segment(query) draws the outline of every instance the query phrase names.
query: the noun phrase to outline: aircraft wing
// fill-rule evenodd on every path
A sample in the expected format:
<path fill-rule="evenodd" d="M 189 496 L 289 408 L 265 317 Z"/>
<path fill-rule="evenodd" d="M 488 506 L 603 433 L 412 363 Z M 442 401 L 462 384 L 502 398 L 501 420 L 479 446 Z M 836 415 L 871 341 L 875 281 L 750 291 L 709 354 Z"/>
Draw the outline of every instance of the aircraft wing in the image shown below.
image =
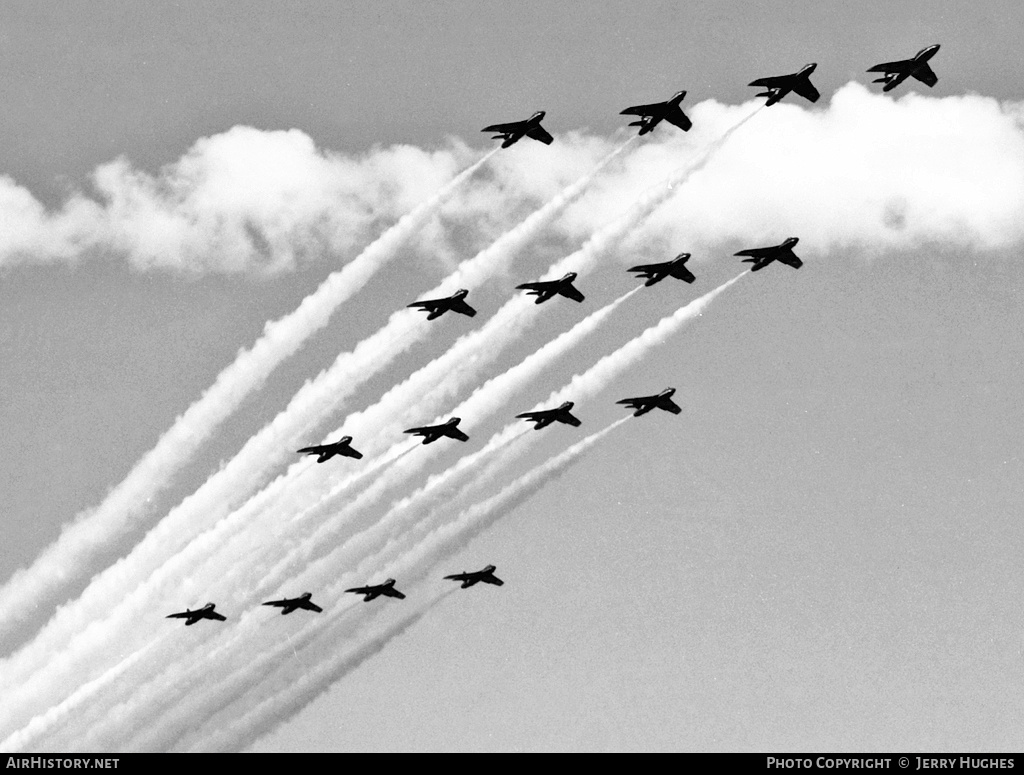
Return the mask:
<path fill-rule="evenodd" d="M 927 62 L 923 62 L 916 67 L 911 74 L 916 79 L 932 88 L 937 82 L 938 78 Z"/>
<path fill-rule="evenodd" d="M 795 79 L 791 86 L 792 90 L 802 97 L 812 102 L 817 102 L 821 95 L 807 77 Z"/>
<path fill-rule="evenodd" d="M 655 103 L 643 105 L 632 106 L 620 111 L 620 115 L 656 116 L 663 112 L 666 103 Z"/>
<path fill-rule="evenodd" d="M 440 305 L 440 300 L 425 300 L 423 301 L 418 301 L 408 304 L 406 307 L 424 310 L 431 312 L 436 311 Z"/>
<path fill-rule="evenodd" d="M 888 75 L 886 78 L 878 79 L 874 82 L 884 82 L 883 91 L 887 92 L 895 88 L 908 78 L 910 74 L 909 72 L 901 72 L 890 77 Z"/>
<path fill-rule="evenodd" d="M 323 446 L 311 446 L 297 450 L 297 453 L 319 454 L 323 453 L 327 449 Z"/>
<path fill-rule="evenodd" d="M 671 269 L 672 276 L 687 283 L 693 283 L 696 279 L 694 274 L 687 268 L 681 265 L 677 265 Z"/>
<path fill-rule="evenodd" d="M 581 426 L 582 422 L 568 411 L 564 411 L 555 418 L 560 422 L 576 427 Z"/>
<path fill-rule="evenodd" d="M 262 605 L 278 607 L 286 607 L 290 605 L 294 604 L 298 601 L 293 600 L 283 599 L 281 600 L 269 601 L 262 603 Z"/>
<path fill-rule="evenodd" d="M 300 607 L 306 610 L 312 611 L 317 613 L 321 613 L 323 609 L 307 600 L 300 603 Z"/>
<path fill-rule="evenodd" d="M 502 580 L 493 575 L 493 573 L 491 573 L 481 577 L 480 581 L 494 585 L 501 586 L 505 583 Z"/>
<path fill-rule="evenodd" d="M 683 111 L 678 108 L 674 110 L 666 112 L 663 119 L 676 126 L 684 131 L 688 131 L 692 126 L 692 122 L 683 112 Z"/>
<path fill-rule="evenodd" d="M 164 618 L 189 618 L 193 616 L 195 612 L 181 612 L 175 613 L 167 616 Z"/>
<path fill-rule="evenodd" d="M 556 283 L 553 281 L 534 281 L 520 284 L 516 286 L 516 290 L 523 290 L 541 292 L 552 290 L 552 288 Z"/>
<path fill-rule="evenodd" d="M 635 398 L 629 398 L 620 400 L 615 403 L 626 406 L 632 409 L 641 409 L 645 407 L 649 404 L 649 399 L 645 397 L 639 397 Z"/>
<path fill-rule="evenodd" d="M 574 301 L 582 303 L 585 299 L 584 295 L 570 283 L 566 283 L 558 288 L 558 293 Z"/>
<path fill-rule="evenodd" d="M 474 575 L 469 573 L 461 573 L 445 576 L 444 579 L 448 580 L 465 581 L 470 579 Z"/>
<path fill-rule="evenodd" d="M 763 258 L 771 255 L 773 248 L 771 247 L 766 247 L 764 248 L 755 248 L 742 250 L 734 254 L 736 256 L 748 256 L 756 258 Z"/>
<path fill-rule="evenodd" d="M 519 121 L 507 123 L 491 125 L 482 129 L 483 132 L 512 133 L 523 132 L 526 122 L 527 121 Z"/>
<path fill-rule="evenodd" d="M 525 134 L 532 139 L 536 140 L 548 145 L 552 143 L 554 138 L 538 124 L 538 125 L 531 127 Z"/>
<path fill-rule="evenodd" d="M 450 426 L 446 426 L 442 434 L 454 439 L 465 442 L 469 440 L 469 437 L 462 431 L 456 427 Z"/>
<path fill-rule="evenodd" d="M 658 400 L 658 407 L 674 414 L 680 414 L 682 411 L 681 407 L 677 404 L 669 397 L 664 397 Z"/>
<path fill-rule="evenodd" d="M 551 410 L 540 410 L 536 411 L 526 412 L 516 415 L 516 418 L 531 421 L 541 421 L 551 414 Z"/>
<path fill-rule="evenodd" d="M 772 76 L 756 79 L 747 85 L 769 88 L 786 88 L 790 87 L 790 76 Z"/>
<path fill-rule="evenodd" d="M 455 299 L 449 304 L 448 308 L 452 311 L 472 317 L 476 315 L 476 310 L 462 299 Z"/>
<path fill-rule="evenodd" d="M 871 67 L 865 72 L 879 72 L 888 73 L 890 72 L 899 73 L 907 71 L 911 69 L 913 64 L 913 60 L 901 60 L 897 61 L 882 63 Z"/>
<path fill-rule="evenodd" d="M 403 431 L 408 434 L 413 434 L 422 436 L 426 436 L 433 432 L 435 428 L 431 426 L 421 427 L 411 428 Z"/>
<path fill-rule="evenodd" d="M 226 617 L 220 614 L 215 611 L 208 611 L 203 613 L 203 618 L 213 619 L 221 621 L 226 621 Z"/>
<path fill-rule="evenodd" d="M 794 268 L 800 268 L 803 263 L 793 252 L 790 248 L 779 252 L 775 257 L 775 259 Z"/>
<path fill-rule="evenodd" d="M 391 597 L 399 599 L 405 599 L 406 596 L 392 587 L 384 587 L 377 590 L 378 594 L 382 594 Z"/>
<path fill-rule="evenodd" d="M 667 263 L 657 263 L 655 264 L 641 265 L 633 266 L 628 269 L 629 272 L 634 272 L 650 274 L 654 274 L 667 273 Z"/>

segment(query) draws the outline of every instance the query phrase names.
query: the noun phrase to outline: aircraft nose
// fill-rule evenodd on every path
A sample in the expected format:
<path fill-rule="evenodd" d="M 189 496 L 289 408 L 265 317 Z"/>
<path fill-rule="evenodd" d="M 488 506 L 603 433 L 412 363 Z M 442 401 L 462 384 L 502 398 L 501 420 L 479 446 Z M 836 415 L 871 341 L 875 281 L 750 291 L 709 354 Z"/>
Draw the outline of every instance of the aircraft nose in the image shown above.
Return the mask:
<path fill-rule="evenodd" d="M 461 420 L 461 418 L 457 417 L 452 417 L 448 422 L 449 425 L 454 425 L 458 424 Z"/>
<path fill-rule="evenodd" d="M 796 244 L 799 242 L 799 238 L 794 237 L 790 237 L 786 242 L 786 244 L 791 246 Z"/>
<path fill-rule="evenodd" d="M 809 63 L 802 69 L 809 74 L 813 72 L 817 68 L 817 63 Z"/>

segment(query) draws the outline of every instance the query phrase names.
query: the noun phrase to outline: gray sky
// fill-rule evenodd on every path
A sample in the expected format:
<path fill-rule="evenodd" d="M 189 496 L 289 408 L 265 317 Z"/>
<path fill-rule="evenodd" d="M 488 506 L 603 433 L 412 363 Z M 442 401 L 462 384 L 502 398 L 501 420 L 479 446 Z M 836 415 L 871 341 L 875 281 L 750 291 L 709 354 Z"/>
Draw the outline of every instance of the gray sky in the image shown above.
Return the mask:
<path fill-rule="evenodd" d="M 731 252 L 797 234 L 804 269 L 776 265 L 743 279 L 707 311 L 593 399 L 579 404 L 580 430 L 552 427 L 529 458 L 535 464 L 622 415 L 613 401 L 674 386 L 685 412 L 626 422 L 562 475 L 409 590 L 410 599 L 438 591 L 440 575 L 496 564 L 505 585 L 446 596 L 421 619 L 255 747 L 257 750 L 670 749 L 1020 749 L 1022 424 L 1018 395 L 1024 357 L 1019 234 L 984 215 L 1021 222 L 1012 164 L 1022 160 L 1019 136 L 1003 136 L 967 123 L 984 114 L 975 104 L 944 103 L 932 132 L 878 142 L 878 156 L 898 171 L 917 154 L 944 160 L 878 209 L 910 223 L 856 243 L 861 217 L 836 192 L 891 191 L 884 165 L 854 151 L 818 162 L 807 148 L 844 148 L 845 112 L 825 128 L 804 123 L 803 112 L 762 111 L 674 208 L 652 216 L 658 229 L 629 243 L 580 281 L 587 305 L 546 304 L 540 322 L 489 369 L 496 375 L 632 285 L 624 266 L 693 251 L 693 287 L 666 282 L 628 299 L 608 323 L 480 430 L 481 441 L 574 375 L 687 301 L 737 275 Z M 0 11 L 0 170 L 54 211 L 78 192 L 95 197 L 92 172 L 121 155 L 138 175 L 159 176 L 203 139 L 237 126 L 302 131 L 319 149 L 350 160 L 401 143 L 447 153 L 452 138 L 490 148 L 479 127 L 545 110 L 557 146 L 518 147 L 494 159 L 493 186 L 476 188 L 276 372 L 159 493 L 146 528 L 196 489 L 272 417 L 305 381 L 587 167 L 622 124 L 621 107 L 688 91 L 684 110 L 709 99 L 736 106 L 755 91 L 745 85 L 814 60 L 822 110 L 848 80 L 868 84 L 867 67 L 941 42 L 932 90 L 909 80 L 896 93 L 1020 100 L 1019 3 L 6 3 Z M 116 250 L 0 267 L 0 455 L 7 545 L 0 576 L 27 565 L 56 538 L 62 522 L 100 502 L 268 320 L 282 317 L 404 210 L 382 193 L 387 211 L 345 223 L 353 242 L 268 277 L 254 272 L 141 270 Z M 346 412 L 369 405 L 507 300 L 515 283 L 534 278 L 671 169 L 665 161 L 700 146 L 669 126 L 569 212 L 556 235 L 516 259 L 506 276 L 476 291 L 481 316 L 445 325 L 354 394 Z M 232 589 L 153 600 L 152 616 L 134 626 L 167 636 L 165 614 L 212 599 L 232 617 Z M 295 616 L 268 618 L 252 653 L 287 642 Z M 955 138 L 993 138 L 990 156 L 967 152 Z M 979 185 L 943 199 L 944 179 Z M 399 601 L 380 601 L 382 623 L 402 614 Z M 127 553 L 145 531 L 132 531 L 107 559 Z M 313 435 L 344 426 L 345 413 L 329 415 Z M 314 658 L 297 649 L 281 674 Z M 844 105 L 877 105 L 851 90 Z"/>

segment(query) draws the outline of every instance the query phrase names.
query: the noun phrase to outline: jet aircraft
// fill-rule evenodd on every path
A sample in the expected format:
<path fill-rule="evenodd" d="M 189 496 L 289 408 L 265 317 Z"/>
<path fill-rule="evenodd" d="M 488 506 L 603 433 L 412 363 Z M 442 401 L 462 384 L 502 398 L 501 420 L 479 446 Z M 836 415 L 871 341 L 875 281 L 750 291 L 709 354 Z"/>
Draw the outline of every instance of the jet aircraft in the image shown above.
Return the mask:
<path fill-rule="evenodd" d="M 540 304 L 552 298 L 556 295 L 561 295 L 577 302 L 584 302 L 584 295 L 572 285 L 577 276 L 576 272 L 569 272 L 558 280 L 527 282 L 515 287 L 520 290 L 526 290 L 531 295 L 537 295 L 536 304 Z"/>
<path fill-rule="evenodd" d="M 939 51 L 940 46 L 936 44 L 927 47 L 918 52 L 912 59 L 883 63 L 871 67 L 867 72 L 879 72 L 883 73 L 882 77 L 876 79 L 872 83 L 884 83 L 883 91 L 887 92 L 895 88 L 909 77 L 913 77 L 930 87 L 935 86 L 938 78 L 927 62 Z"/>
<path fill-rule="evenodd" d="M 494 572 L 497 566 L 489 565 L 483 569 L 475 572 L 464 572 L 443 577 L 448 580 L 462 581 L 461 588 L 464 589 L 481 582 L 499 586 L 503 585 L 503 581 L 495 576 Z"/>
<path fill-rule="evenodd" d="M 793 253 L 792 248 L 799 240 L 795 237 L 791 237 L 779 245 L 767 247 L 747 249 L 737 252 L 735 256 L 751 256 L 751 258 L 744 258 L 743 262 L 752 263 L 751 271 L 758 271 L 774 261 L 778 261 L 794 268 L 802 267 L 802 261 Z"/>
<path fill-rule="evenodd" d="M 226 617 L 220 614 L 215 611 L 215 604 L 211 602 L 199 609 L 195 610 L 186 609 L 186 611 L 169 615 L 164 618 L 182 618 L 186 619 L 186 626 L 190 626 L 196 623 L 202 619 L 225 621 Z"/>
<path fill-rule="evenodd" d="M 322 608 L 316 605 L 311 602 L 311 593 L 307 592 L 296 598 L 279 600 L 264 602 L 262 605 L 278 607 L 282 608 L 281 615 L 286 615 L 291 613 L 300 608 L 318 613 L 322 612 Z"/>
<path fill-rule="evenodd" d="M 751 82 L 750 86 L 766 87 L 767 91 L 755 95 L 768 97 L 766 106 L 774 105 L 792 91 L 812 102 L 819 100 L 820 94 L 810 81 L 809 77 L 816 67 L 816 63 L 811 63 L 806 65 L 798 72 L 786 75 L 761 78 Z"/>
<path fill-rule="evenodd" d="M 344 436 L 339 441 L 323 445 L 315 445 L 297 450 L 297 452 L 312 455 L 318 455 L 317 463 L 323 463 L 335 456 L 339 455 L 356 459 L 360 459 L 364 456 L 349 445 L 352 440 L 352 436 Z"/>
<path fill-rule="evenodd" d="M 394 589 L 395 579 L 388 579 L 383 584 L 347 589 L 345 592 L 365 595 L 364 602 L 369 602 L 382 595 L 401 599 L 405 599 L 406 596 L 398 590 Z"/>
<path fill-rule="evenodd" d="M 690 253 L 680 253 L 677 257 L 667 262 L 634 266 L 627 271 L 638 273 L 638 279 L 646 279 L 645 286 L 651 286 L 670 276 L 688 283 L 693 283 L 696 278 L 685 266 L 686 261 L 690 258 Z"/>
<path fill-rule="evenodd" d="M 417 301 L 407 305 L 408 307 L 420 309 L 428 312 L 427 320 L 432 320 L 449 311 L 454 312 L 472 317 L 476 315 L 476 310 L 466 303 L 465 298 L 468 294 L 468 290 L 462 288 L 450 297 L 437 299 Z"/>
<path fill-rule="evenodd" d="M 553 141 L 553 137 L 541 126 L 541 122 L 545 116 L 545 111 L 538 111 L 528 119 L 522 121 L 497 124 L 486 127 L 481 131 L 498 133 L 491 139 L 503 139 L 501 148 L 506 148 L 514 144 L 525 136 L 543 143 L 549 146 Z"/>
<path fill-rule="evenodd" d="M 448 437 L 463 442 L 468 441 L 469 437 L 457 427 L 461 420 L 457 417 L 453 417 L 446 422 L 438 425 L 412 428 L 404 431 L 406 433 L 422 436 L 424 445 L 433 443 L 442 437 Z"/>
<path fill-rule="evenodd" d="M 516 415 L 516 417 L 535 423 L 534 429 L 539 430 L 557 421 L 563 423 L 576 427 L 581 426 L 581 421 L 570 413 L 575 403 L 570 401 L 566 401 L 558 407 L 553 409 L 533 411 Z"/>
<path fill-rule="evenodd" d="M 671 399 L 672 395 L 676 392 L 674 388 L 669 388 L 656 395 L 623 399 L 616 402 L 636 410 L 633 416 L 641 416 L 657 408 L 676 414 L 681 413 L 682 409 Z"/>
<path fill-rule="evenodd" d="M 622 110 L 619 115 L 637 115 L 642 117 L 639 121 L 632 122 L 628 125 L 640 127 L 639 136 L 642 136 L 654 130 L 663 119 L 687 132 L 692 127 L 692 123 L 679 107 L 686 94 L 686 91 L 680 91 L 666 102 L 634 106 Z"/>

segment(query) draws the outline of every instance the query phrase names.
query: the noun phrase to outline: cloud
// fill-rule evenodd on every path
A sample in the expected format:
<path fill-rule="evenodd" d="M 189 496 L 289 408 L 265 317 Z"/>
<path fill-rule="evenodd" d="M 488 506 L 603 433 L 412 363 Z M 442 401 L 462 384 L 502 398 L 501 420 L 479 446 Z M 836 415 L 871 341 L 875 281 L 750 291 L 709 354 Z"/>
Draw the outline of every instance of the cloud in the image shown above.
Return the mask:
<path fill-rule="evenodd" d="M 1021 108 L 976 95 L 939 98 L 910 94 L 896 100 L 850 83 L 836 92 L 826 110 L 809 110 L 797 103 L 781 103 L 761 112 L 754 127 L 736 135 L 677 196 L 651 219 L 644 238 L 661 237 L 705 262 L 724 251 L 722 246 L 774 244 L 789 236 L 801 237 L 801 254 L 824 257 L 840 248 L 852 248 L 870 257 L 940 242 L 985 251 L 1019 245 L 1024 237 L 1024 128 Z M 702 103 L 694 121 L 728 108 L 712 103 Z"/>
<path fill-rule="evenodd" d="M 160 269 L 191 273 L 278 273 L 323 257 L 343 255 L 365 240 L 372 228 L 395 218 L 429 196 L 471 158 L 474 153 L 460 144 L 434 152 L 404 145 L 377 149 L 356 158 L 317 149 L 311 138 L 299 130 L 267 131 L 238 125 L 222 133 L 198 140 L 182 157 L 153 174 L 134 167 L 122 157 L 97 168 L 92 177 L 92 197 L 81 191 L 50 213 L 24 189 L 8 178 L 0 178 L 0 204 L 7 220 L 0 241 L 0 266 L 37 262 L 75 261 L 107 254 L 122 256 L 137 270 Z"/>
<path fill-rule="evenodd" d="M 596 267 L 599 260 L 641 263 L 637 251 L 660 253 L 663 261 L 679 250 L 692 251 L 697 262 L 730 257 L 733 249 L 801 237 L 799 255 L 812 261 L 851 246 L 866 255 L 898 254 L 902 248 L 942 242 L 977 251 L 1020 246 L 1024 209 L 1024 137 L 1021 108 L 978 96 L 940 98 L 912 95 L 895 100 L 853 84 L 840 88 L 829 105 L 782 104 L 753 112 L 756 105 L 726 106 L 709 100 L 693 107 L 694 132 L 659 131 L 620 156 L 541 236 L 545 250 L 560 249 L 587 235 L 586 245 L 553 266 L 548 275 Z M 187 685 L 201 685 L 212 663 L 194 659 L 208 645 L 218 657 L 217 677 L 230 679 L 235 687 L 205 707 L 206 718 L 241 720 L 237 740 L 248 739 L 289 708 L 288 687 L 280 682 L 244 697 L 252 686 L 238 677 L 253 666 L 240 633 L 256 627 L 259 620 L 244 610 L 230 628 L 191 632 L 187 649 L 171 638 L 152 647 L 146 659 L 132 657 L 132 649 L 146 647 L 149 632 L 133 637 L 103 621 L 64 616 L 74 637 L 59 649 L 41 639 L 27 645 L 32 661 L 12 680 L 28 689 L 9 693 L 5 724 L 67 725 L 78 732 L 107 717 L 145 719 L 147 734 L 170 739 L 160 727 L 165 712 L 174 715 L 174 724 L 194 724 L 198 706 L 186 701 L 176 709 L 160 690 L 185 677 Z M 524 143 L 495 157 L 499 164 L 449 201 L 429 244 L 450 244 L 460 227 L 475 229 L 472 242 L 506 233 L 512 220 L 550 197 L 612 147 L 610 141 L 565 134 L 549 148 Z M 29 225 L 12 231 L 23 244 L 87 245 L 93 222 L 112 222 L 109 193 L 94 201 L 73 198 L 59 213 L 45 213 L 24 191 L 0 186 L 0 198 Z M 693 308 L 666 319 L 610 358 L 599 362 L 564 393 L 568 398 L 601 386 L 700 310 Z M 458 533 L 459 520 L 403 525 L 382 551 L 409 558 L 428 528 L 435 548 L 454 547 L 470 533 Z M 175 202 L 174 186 L 117 172 L 111 185 L 147 201 Z M 86 598 L 95 606 L 151 578 L 117 567 Z M 204 569 L 181 568 L 160 581 L 190 593 L 200 576 L 232 567 L 214 565 Z M 355 194 L 385 199 L 396 213 L 411 182 Z M 145 568 L 153 570 L 180 552 L 180 540 L 162 545 Z M 104 696 L 104 703 L 85 702 L 81 718 L 60 703 L 80 687 L 78 698 Z M 264 212 L 270 234 L 286 235 L 298 221 Z M 226 211 L 260 216 L 259 206 L 240 193 Z M 273 514 L 286 522 L 309 503 L 281 499 L 289 508 Z M 476 335 L 466 347 L 481 354 L 498 340 Z M 208 188 L 186 169 L 182 193 Z M 329 630 L 313 619 L 304 625 L 312 639 Z M 209 501 L 218 508 L 238 495 L 232 488 Z M 402 496 L 416 495 L 420 482 L 400 481 Z M 280 192 L 284 184 L 268 171 L 262 184 Z M 330 480 L 317 478 L 313 501 L 326 493 Z M 469 380 L 453 379 L 452 394 L 469 390 Z M 370 635 L 349 645 L 374 652 Z M 231 244 L 240 236 L 230 229 L 214 236 Z M 401 177 L 384 162 L 378 178 Z M 423 569 L 439 556 L 423 548 Z M 122 250 L 146 252 L 127 237 Z M 240 602 L 253 592 L 248 585 L 234 593 Z M 723 132 L 750 118 L 723 143 Z M 124 213 L 144 212 L 128 199 Z M 252 663 L 273 664 L 268 655 L 259 654 Z M 300 239 L 291 262 L 303 260 Z M 481 493 L 480 509 L 495 501 Z M 197 731 L 196 743 L 215 729 Z M 625 239 L 628 250 L 609 251 Z M 716 142 L 714 154 L 699 153 Z"/>

